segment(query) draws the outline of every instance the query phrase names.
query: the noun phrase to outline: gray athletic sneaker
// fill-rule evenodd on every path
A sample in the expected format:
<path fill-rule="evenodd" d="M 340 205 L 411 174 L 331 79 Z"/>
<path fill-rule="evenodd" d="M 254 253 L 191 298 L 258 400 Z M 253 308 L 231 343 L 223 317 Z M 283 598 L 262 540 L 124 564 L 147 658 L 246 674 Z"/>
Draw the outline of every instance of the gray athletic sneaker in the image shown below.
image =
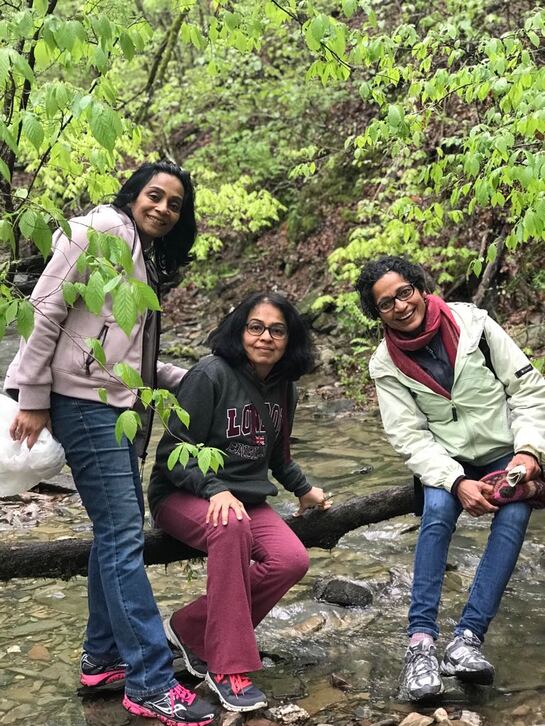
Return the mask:
<path fill-rule="evenodd" d="M 495 671 L 493 665 L 486 660 L 481 652 L 481 640 L 469 630 L 465 629 L 461 635 L 455 637 L 447 646 L 440 668 L 441 674 L 456 677 L 463 681 L 483 685 L 491 685 L 494 679 Z"/>
<path fill-rule="evenodd" d="M 181 641 L 175 632 L 172 626 L 169 617 L 163 621 L 163 625 L 166 637 L 173 653 L 174 659 L 182 657 L 186 670 L 194 676 L 201 679 L 205 678 L 207 671 L 207 664 L 187 648 Z"/>
<path fill-rule="evenodd" d="M 405 659 L 405 665 L 401 677 L 401 695 L 412 701 L 420 701 L 440 695 L 444 689 L 439 673 L 439 666 L 436 656 L 436 648 L 432 641 L 425 640 L 407 648 Z"/>

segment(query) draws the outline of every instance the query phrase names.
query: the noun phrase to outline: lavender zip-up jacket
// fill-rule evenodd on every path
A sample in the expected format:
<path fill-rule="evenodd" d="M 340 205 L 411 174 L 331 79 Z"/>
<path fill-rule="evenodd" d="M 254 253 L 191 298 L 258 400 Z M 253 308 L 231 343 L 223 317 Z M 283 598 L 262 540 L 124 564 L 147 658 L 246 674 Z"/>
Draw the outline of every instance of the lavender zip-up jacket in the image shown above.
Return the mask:
<path fill-rule="evenodd" d="M 4 385 L 5 390 L 14 389 L 19 390 L 19 406 L 21 410 L 50 409 L 50 392 L 91 400 L 100 400 L 96 389 L 103 388 L 107 390 L 109 406 L 131 408 L 136 400 L 136 392 L 127 388 L 112 372 L 116 362 L 125 362 L 140 372 L 142 364 L 145 315 L 141 314 L 128 337 L 114 321 L 111 298 L 107 295 L 101 314 L 96 315 L 88 311 L 83 300 L 78 299 L 73 307 L 68 307 L 63 296 L 63 282 L 86 282 L 87 273 L 80 274 L 75 266 L 78 258 L 88 245 L 88 232 L 89 228 L 117 236 L 126 241 L 131 251 L 134 265 L 133 276 L 147 283 L 146 270 L 142 247 L 136 227 L 131 219 L 119 209 L 109 205 L 93 208 L 87 215 L 70 219 L 71 234 L 70 239 L 59 229 L 53 237 L 53 253 L 32 294 L 31 301 L 35 308 L 35 323 L 33 331 L 26 343 L 22 338 L 18 352 L 8 369 Z M 157 386 L 173 390 L 186 371 L 176 366 L 157 362 Z M 103 346 L 106 356 L 106 367 L 102 367 L 95 361 L 86 342 L 87 338 L 97 338 Z"/>

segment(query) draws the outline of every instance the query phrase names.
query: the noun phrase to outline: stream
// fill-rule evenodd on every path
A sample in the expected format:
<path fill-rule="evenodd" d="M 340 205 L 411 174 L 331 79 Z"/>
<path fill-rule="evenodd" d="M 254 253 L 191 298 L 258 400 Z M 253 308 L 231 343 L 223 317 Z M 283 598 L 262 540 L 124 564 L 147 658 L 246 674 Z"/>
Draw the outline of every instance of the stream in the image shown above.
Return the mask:
<path fill-rule="evenodd" d="M 309 725 L 372 724 L 391 717 L 399 719 L 414 709 L 427 714 L 434 709 L 415 708 L 397 699 L 398 680 L 406 645 L 405 628 L 418 519 L 408 515 L 359 529 L 346 535 L 333 551 L 311 550 L 311 567 L 306 577 L 291 590 L 258 628 L 258 638 L 264 657 L 264 669 L 255 675 L 254 682 L 268 694 L 271 706 L 294 703 L 310 713 Z M 48 726 L 144 725 L 150 722 L 131 716 L 122 708 L 119 694 L 83 699 L 77 695 L 79 658 L 86 614 L 86 580 L 79 577 L 68 582 L 47 580 L 17 580 L 0 584 L 0 723 Z M 479 715 L 483 724 L 525 726 L 545 723 L 545 512 L 534 512 L 519 562 L 485 644 L 485 655 L 496 665 L 497 677 L 493 688 L 464 690 L 451 686 L 441 702 L 456 717 L 464 709 Z M 378 415 L 347 413 L 341 403 L 308 398 L 299 403 L 292 452 L 312 483 L 331 493 L 336 503 L 409 481 L 407 470 L 383 438 Z M 0 501 L 0 536 L 7 542 L 90 536 L 90 525 L 76 495 L 55 494 L 22 503 Z M 448 642 L 485 543 L 489 523 L 486 517 L 476 520 L 463 513 L 452 542 L 440 616 L 439 653 Z M 161 612 L 166 615 L 204 590 L 204 566 L 199 562 L 147 568 Z M 372 604 L 364 608 L 340 607 L 313 599 L 313 582 L 326 573 L 369 582 L 375 594 Z M 7 336 L 0 349 L 0 372 L 2 376 L 16 346 L 15 337 Z M 283 490 L 272 503 L 283 516 L 295 509 L 294 497 Z"/>

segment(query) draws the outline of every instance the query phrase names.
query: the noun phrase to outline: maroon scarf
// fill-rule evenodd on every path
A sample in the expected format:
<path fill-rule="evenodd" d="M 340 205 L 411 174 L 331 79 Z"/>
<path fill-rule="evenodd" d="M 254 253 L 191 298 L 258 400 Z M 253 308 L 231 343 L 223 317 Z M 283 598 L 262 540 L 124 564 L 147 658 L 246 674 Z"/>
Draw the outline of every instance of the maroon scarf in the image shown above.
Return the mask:
<path fill-rule="evenodd" d="M 451 399 L 451 393 L 441 386 L 419 365 L 404 352 L 418 350 L 426 346 L 435 335 L 439 332 L 450 362 L 454 369 L 459 339 L 460 330 L 449 307 L 439 296 L 429 295 L 426 299 L 426 311 L 422 332 L 410 337 L 404 336 L 397 331 L 385 324 L 385 337 L 388 351 L 396 367 L 405 374 L 446 398 Z"/>

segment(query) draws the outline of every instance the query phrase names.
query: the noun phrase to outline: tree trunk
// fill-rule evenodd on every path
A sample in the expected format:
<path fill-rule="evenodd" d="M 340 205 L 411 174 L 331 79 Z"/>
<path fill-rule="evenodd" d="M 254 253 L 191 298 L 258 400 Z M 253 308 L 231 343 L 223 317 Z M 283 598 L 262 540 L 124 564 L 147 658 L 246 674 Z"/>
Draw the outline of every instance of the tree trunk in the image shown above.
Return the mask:
<path fill-rule="evenodd" d="M 343 535 L 362 526 L 413 512 L 413 484 L 396 486 L 367 496 L 354 497 L 324 512 L 315 510 L 309 511 L 302 517 L 288 516 L 285 521 L 299 537 L 306 547 L 318 547 L 331 550 Z M 87 565 L 91 544 L 90 540 L 64 539 L 58 541 L 0 545 L 0 580 L 4 581 L 16 578 L 58 578 L 67 580 L 74 576 L 87 574 Z M 205 557 L 204 553 L 192 549 L 158 531 L 146 532 L 144 556 L 146 564 L 166 564 L 176 561 Z"/>

